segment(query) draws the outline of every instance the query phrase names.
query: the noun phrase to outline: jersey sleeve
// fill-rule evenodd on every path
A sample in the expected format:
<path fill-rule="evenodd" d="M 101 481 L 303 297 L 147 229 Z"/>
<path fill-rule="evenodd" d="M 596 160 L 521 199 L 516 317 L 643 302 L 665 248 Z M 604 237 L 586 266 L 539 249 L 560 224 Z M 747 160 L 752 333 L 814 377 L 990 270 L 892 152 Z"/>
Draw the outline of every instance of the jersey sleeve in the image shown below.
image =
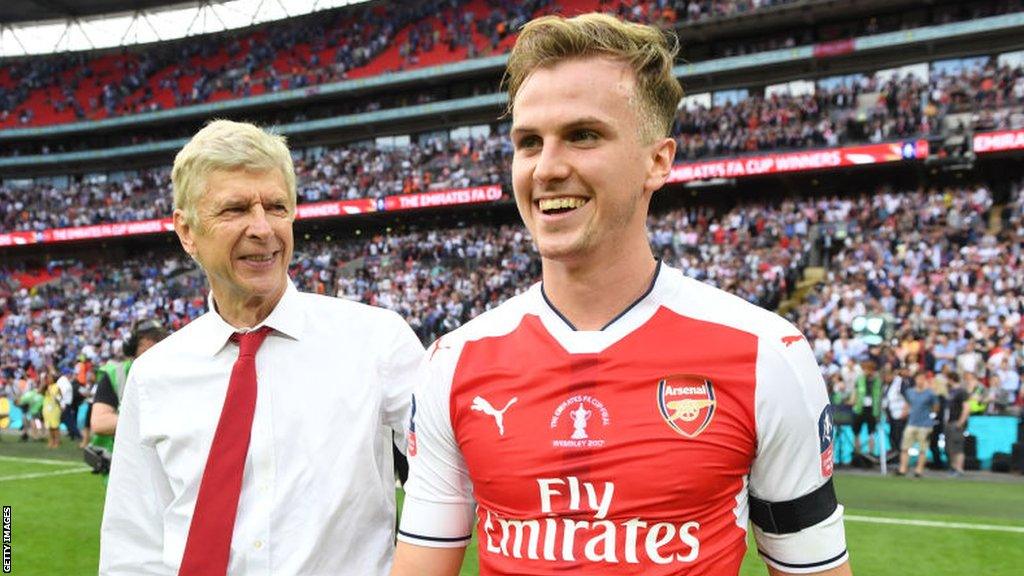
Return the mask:
<path fill-rule="evenodd" d="M 824 382 L 809 345 L 805 339 L 784 338 L 778 343 L 764 336 L 759 342 L 755 407 L 758 442 L 757 454 L 751 470 L 749 489 L 754 533 L 759 552 L 769 565 L 788 573 L 814 573 L 839 566 L 848 559 L 843 523 L 843 507 L 836 502 L 831 482 L 833 459 L 833 429 L 831 411 Z M 759 512 L 768 510 L 773 521 L 765 522 L 763 513 L 755 517 L 755 506 Z"/>
<path fill-rule="evenodd" d="M 457 356 L 449 349 L 440 350 L 436 342 L 426 353 L 420 366 L 419 378 L 412 401 L 411 418 L 408 434 L 409 479 L 405 486 L 405 497 L 398 537 L 401 542 L 430 547 L 464 547 L 470 543 L 475 516 L 471 481 L 452 429 L 449 406 L 452 377 Z"/>
<path fill-rule="evenodd" d="M 409 422 L 410 401 L 417 376 L 418 366 L 423 354 L 423 346 L 405 321 L 395 313 L 386 312 L 392 333 L 388 335 L 390 341 L 386 348 L 387 354 L 382 358 L 380 367 L 381 379 L 382 408 L 381 412 L 382 424 L 394 431 L 394 442 L 401 452 L 405 452 L 406 427 Z"/>

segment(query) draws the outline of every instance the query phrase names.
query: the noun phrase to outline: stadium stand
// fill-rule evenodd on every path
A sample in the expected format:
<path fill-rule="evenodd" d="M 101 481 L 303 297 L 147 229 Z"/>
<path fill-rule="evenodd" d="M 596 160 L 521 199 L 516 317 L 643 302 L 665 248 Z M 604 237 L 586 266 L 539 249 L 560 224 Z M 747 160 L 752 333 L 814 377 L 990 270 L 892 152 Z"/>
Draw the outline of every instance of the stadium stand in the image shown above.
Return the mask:
<path fill-rule="evenodd" d="M 539 13 L 602 9 L 678 30 L 686 59 L 677 70 L 691 93 L 672 130 L 679 144 L 676 173 L 649 220 L 654 254 L 691 275 L 788 315 L 811 341 L 840 403 L 864 359 L 941 373 L 944 357 L 935 357 L 935 342 L 954 341 L 953 360 L 971 345 L 983 355 L 981 411 L 1018 414 L 1023 402 L 1019 383 L 1024 364 L 1024 272 L 1021 267 L 1024 212 L 1019 155 L 1024 143 L 1024 55 L 1018 51 L 1020 23 L 993 34 L 970 29 L 973 21 L 996 15 L 1022 16 L 1020 1 L 866 3 L 862 9 L 829 0 L 551 1 L 446 0 L 429 3 L 370 3 L 229 33 L 122 50 L 0 61 L 0 158 L 37 160 L 0 171 L 0 388 L 23 383 L 50 361 L 68 368 L 82 353 L 100 361 L 114 354 L 133 321 L 154 316 L 177 329 L 206 307 L 201 277 L 161 223 L 171 212 L 168 169 L 174 146 L 148 155 L 131 151 L 74 164 L 48 157 L 134 145 L 163 145 L 188 135 L 211 114 L 160 119 L 153 111 L 180 112 L 222 102 L 226 115 L 283 125 L 346 120 L 350 125 L 289 133 L 296 151 L 300 205 L 314 207 L 366 200 L 356 209 L 327 210 L 297 224 L 298 244 L 292 274 L 299 287 L 399 310 L 426 343 L 536 282 L 540 264 L 509 200 L 510 146 L 499 100 L 471 113 L 455 114 L 450 102 L 472 96 L 499 96 L 500 59 L 521 23 Z M 907 30 L 910 38 L 927 25 L 961 35 L 923 55 L 910 40 L 885 36 L 885 43 L 871 47 L 886 31 Z M 876 314 L 894 328 L 881 351 L 859 343 L 852 322 Z M 361 80 L 377 82 L 330 100 L 312 89 Z M 499 192 L 466 207 L 454 191 L 486 186 Z M 259 99 L 298 88 L 309 91 L 271 105 Z M 780 50 L 789 61 L 773 64 L 751 56 Z M 113 223 L 126 225 L 89 236 L 72 231 Z M 93 121 L 119 117 L 140 121 L 111 128 Z M 453 202 L 412 201 L 426 194 L 451 195 Z M 437 106 L 413 118 L 401 114 L 424 103 Z M 139 221 L 157 223 L 138 234 L 126 230 Z M 466 62 L 480 64 L 482 72 L 459 68 Z"/>
<path fill-rule="evenodd" d="M 425 344 L 524 289 L 539 278 L 539 261 L 528 234 L 519 225 L 478 226 L 401 234 L 376 234 L 366 239 L 308 243 L 298 249 L 291 272 L 301 290 L 344 297 L 397 310 L 410 321 Z M 77 260 L 53 265 L 48 268 L 7 273 L 6 289 L 0 289 L 0 308 L 6 312 L 0 368 L 9 377 L 26 364 L 69 365 L 90 343 L 97 359 L 111 356 L 133 322 L 141 318 L 158 318 L 168 326 L 179 327 L 205 310 L 204 286 L 194 262 L 172 251 L 123 261 L 113 269 L 101 263 L 89 265 Z M 789 291 L 808 257 L 807 227 L 794 226 L 812 206 L 787 203 L 780 206 L 760 205 L 742 207 L 718 216 L 707 207 L 671 211 L 651 218 L 652 244 L 661 258 L 692 276 L 724 288 L 767 307 L 775 307 Z"/>
<path fill-rule="evenodd" d="M 650 218 L 652 247 L 663 260 L 693 276 L 772 309 L 791 293 L 816 247 L 831 269 L 823 285 L 789 313 L 811 340 L 821 361 L 828 352 L 839 368 L 867 359 L 868 346 L 851 349 L 840 343 L 852 318 L 877 310 L 900 326 L 896 359 L 937 371 L 941 368 L 927 350 L 940 332 L 989 351 L 989 368 L 996 370 L 1004 354 L 1013 367 L 1021 350 L 1024 272 L 1012 247 L 1021 245 L 1022 230 L 1008 227 L 993 235 L 987 228 L 992 196 L 984 186 L 896 193 L 884 190 L 857 197 L 790 200 L 777 205 L 750 202 L 718 215 L 706 205 L 672 210 Z M 369 239 L 308 243 L 297 253 L 292 273 L 301 288 L 387 307 L 403 313 L 426 343 L 523 289 L 537 279 L 540 264 L 522 227 L 506 225 L 498 227 L 478 226 L 402 234 L 375 234 Z M 177 327 L 204 311 L 204 296 L 198 271 L 190 260 L 170 252 L 123 262 L 113 269 L 74 261 L 5 275 L 6 290 L 0 290 L 0 306 L 5 312 L 2 366 L 8 377 L 25 364 L 70 363 L 88 344 L 103 358 L 137 318 L 155 317 Z M 1010 200 L 1009 220 L 1017 225 L 1024 202 L 1018 188 Z M 948 322 L 942 319 L 954 305 L 957 309 Z M 812 229 L 821 234 L 812 242 Z"/>
<path fill-rule="evenodd" d="M 1024 127 L 1024 65 L 1001 66 L 992 58 L 954 74 L 934 72 L 926 82 L 912 75 L 881 81 L 872 74 L 861 74 L 853 81 L 797 97 L 781 94 L 748 97 L 738 102 L 705 108 L 700 105 L 682 109 L 673 130 L 679 145 L 676 159 L 689 160 L 775 150 L 830 147 L 861 142 L 878 142 L 935 135 L 952 128 L 956 132 Z M 447 141 L 434 137 L 416 138 L 406 147 L 353 144 L 305 153 L 297 168 L 303 184 L 299 192 L 300 202 L 378 197 L 505 182 L 512 150 L 502 132 L 508 125 L 495 125 L 490 136 Z M 0 185 L 0 222 L 4 230 L 37 230 L 151 219 L 170 213 L 167 168 L 143 170 L 119 182 L 76 182 L 53 184 L 51 180 Z"/>
<path fill-rule="evenodd" d="M 824 79 L 818 82 L 813 92 L 795 95 L 784 92 L 770 92 L 763 86 L 747 88 L 745 99 L 709 106 L 695 102 L 682 109 L 673 130 L 679 141 L 680 158 L 692 159 L 762 150 L 803 148 L 921 136 L 942 132 L 944 122 L 972 130 L 989 130 L 1021 127 L 1024 123 L 1024 68 L 1019 64 L 1000 64 L 995 57 L 982 57 L 956 71 L 942 70 L 930 73 L 927 79 L 911 75 L 885 77 L 872 70 L 844 76 L 842 83 Z M 392 109 L 444 99 L 435 88 L 416 92 L 350 103 L 342 107 L 334 106 L 317 115 L 344 115 Z M 96 140 L 83 139 L 53 149 L 51 143 L 26 143 L 7 146 L 0 154 L 6 156 L 88 149 L 98 145 Z M 310 110 L 291 113 L 286 122 L 310 119 Z M 156 140 L 133 134 L 123 142 L 135 144 Z M 499 87 L 495 84 L 473 90 L 476 95 Z"/>
<path fill-rule="evenodd" d="M 433 0 L 429 2 L 374 4 L 334 10 L 323 15 L 263 26 L 254 31 L 169 43 L 146 49 L 89 56 L 83 53 L 47 58 L 25 58 L 0 70 L 0 128 L 44 125 L 90 120 L 253 96 L 453 62 L 506 52 L 514 39 L 514 30 L 532 16 L 550 12 L 581 12 L 600 8 L 635 21 L 679 27 L 685 40 L 687 27 L 714 21 L 749 18 L 755 13 L 801 3 L 794 0 L 754 2 L 749 0 L 688 2 L 621 0 L 532 0 L 528 2 L 504 2 L 477 0 Z M 702 56 L 729 57 L 811 44 L 843 42 L 855 37 L 928 25 L 968 20 L 1022 11 L 1020 0 L 989 0 L 970 2 L 939 3 L 927 12 L 899 12 L 883 19 L 871 16 L 840 24 L 829 23 L 797 34 L 789 31 L 760 38 L 716 42 L 696 52 Z"/>

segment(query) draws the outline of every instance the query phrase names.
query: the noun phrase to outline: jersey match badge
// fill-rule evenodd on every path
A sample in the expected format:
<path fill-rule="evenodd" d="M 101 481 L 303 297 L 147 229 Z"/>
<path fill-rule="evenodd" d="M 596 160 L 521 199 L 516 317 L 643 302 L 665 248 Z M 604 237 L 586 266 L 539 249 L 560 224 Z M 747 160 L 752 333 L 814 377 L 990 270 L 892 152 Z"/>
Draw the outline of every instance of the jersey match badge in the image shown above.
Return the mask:
<path fill-rule="evenodd" d="M 829 477 L 833 474 L 834 452 L 834 442 L 833 435 L 834 428 L 832 414 L 832 405 L 825 406 L 819 418 L 818 429 L 820 445 L 821 473 L 822 477 Z"/>
<path fill-rule="evenodd" d="M 605 442 L 602 429 L 610 424 L 610 416 L 606 404 L 591 395 L 583 394 L 573 396 L 562 402 L 555 411 L 550 422 L 550 429 L 569 435 L 554 439 L 552 445 L 557 448 L 598 448 L 604 446 Z M 563 420 L 566 424 L 560 425 Z"/>
<path fill-rule="evenodd" d="M 714 388 L 710 380 L 704 376 L 689 374 L 679 374 L 664 377 L 659 381 L 657 398 L 659 411 L 666 422 L 672 429 L 687 438 L 696 438 L 710 425 L 716 409 L 716 402 Z"/>

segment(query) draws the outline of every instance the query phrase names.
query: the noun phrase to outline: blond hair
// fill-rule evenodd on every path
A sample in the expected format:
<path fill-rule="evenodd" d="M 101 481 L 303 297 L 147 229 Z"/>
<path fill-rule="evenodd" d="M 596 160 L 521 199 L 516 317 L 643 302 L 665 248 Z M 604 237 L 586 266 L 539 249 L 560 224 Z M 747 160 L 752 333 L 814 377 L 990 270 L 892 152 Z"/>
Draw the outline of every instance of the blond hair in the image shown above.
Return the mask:
<path fill-rule="evenodd" d="M 523 27 L 509 58 L 504 80 L 508 87 L 509 100 L 507 112 L 513 114 L 516 95 L 527 78 L 537 69 L 551 66 L 568 59 L 596 56 L 605 56 L 624 61 L 632 70 L 636 79 L 636 105 L 640 123 L 641 139 L 647 142 L 669 135 L 678 105 L 683 95 L 683 89 L 673 73 L 674 59 L 679 50 L 677 37 L 672 32 L 663 32 L 651 26 L 624 22 L 606 14 L 590 13 L 568 18 L 552 15 L 533 20 Z"/>
<path fill-rule="evenodd" d="M 294 213 L 296 202 L 296 180 L 293 162 L 284 136 L 270 133 L 252 124 L 223 120 L 214 120 L 201 129 L 176 155 L 171 175 L 173 191 L 174 207 L 183 211 L 187 223 L 195 228 L 199 223 L 195 208 L 198 200 L 205 191 L 205 180 L 211 172 L 222 170 L 230 171 L 235 170 L 258 171 L 279 170 L 284 178 L 290 203 L 289 212 Z"/>

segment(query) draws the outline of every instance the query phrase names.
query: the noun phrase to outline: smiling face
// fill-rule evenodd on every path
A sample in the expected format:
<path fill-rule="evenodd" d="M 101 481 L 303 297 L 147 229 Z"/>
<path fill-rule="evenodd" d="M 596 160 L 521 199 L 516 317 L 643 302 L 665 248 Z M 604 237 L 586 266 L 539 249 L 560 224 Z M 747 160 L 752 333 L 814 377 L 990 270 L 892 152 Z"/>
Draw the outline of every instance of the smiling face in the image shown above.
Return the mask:
<path fill-rule="evenodd" d="M 624 248 L 647 244 L 645 221 L 650 194 L 662 185 L 670 172 L 675 142 L 667 137 L 648 144 L 641 142 L 633 73 L 626 64 L 608 57 L 573 58 L 533 71 L 520 88 L 514 104 L 511 135 L 514 147 L 512 170 L 513 186 L 518 208 L 544 259 L 566 261 L 607 257 Z"/>
<path fill-rule="evenodd" d="M 205 177 L 205 191 L 196 204 L 197 226 L 190 226 L 182 210 L 175 210 L 174 219 L 176 231 L 185 250 L 201 264 L 206 274 L 219 310 L 264 309 L 268 314 L 287 288 L 287 269 L 293 253 L 292 223 L 294 218 L 294 207 L 289 198 L 284 178 L 278 170 L 258 171 L 212 171 Z"/>

